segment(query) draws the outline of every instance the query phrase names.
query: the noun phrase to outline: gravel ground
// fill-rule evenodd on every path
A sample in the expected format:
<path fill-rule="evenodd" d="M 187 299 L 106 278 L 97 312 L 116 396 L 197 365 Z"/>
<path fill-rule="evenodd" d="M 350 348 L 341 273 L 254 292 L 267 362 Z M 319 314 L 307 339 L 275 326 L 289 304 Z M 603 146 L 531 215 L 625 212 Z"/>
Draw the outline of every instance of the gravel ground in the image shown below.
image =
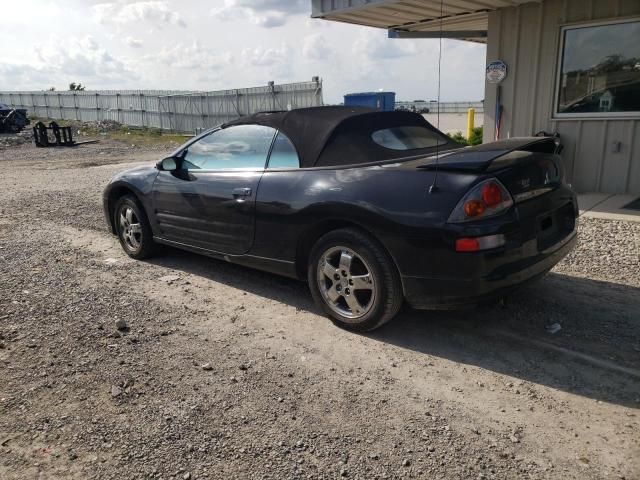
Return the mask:
<path fill-rule="evenodd" d="M 100 202 L 101 190 L 112 174 L 135 163 L 156 161 L 165 151 L 128 147 L 108 141 L 70 149 L 36 149 L 29 145 L 0 148 L 0 358 L 0 478 L 5 479 L 171 479 L 292 478 L 565 479 L 640 478 L 640 224 L 582 218 L 579 247 L 546 278 L 509 298 L 504 306 L 457 312 L 417 312 L 407 309 L 393 322 L 370 336 L 339 331 L 315 309 L 305 284 L 171 249 L 147 263 L 131 261 L 105 229 Z M 562 328 L 553 335 L 545 328 L 557 322 Z"/>

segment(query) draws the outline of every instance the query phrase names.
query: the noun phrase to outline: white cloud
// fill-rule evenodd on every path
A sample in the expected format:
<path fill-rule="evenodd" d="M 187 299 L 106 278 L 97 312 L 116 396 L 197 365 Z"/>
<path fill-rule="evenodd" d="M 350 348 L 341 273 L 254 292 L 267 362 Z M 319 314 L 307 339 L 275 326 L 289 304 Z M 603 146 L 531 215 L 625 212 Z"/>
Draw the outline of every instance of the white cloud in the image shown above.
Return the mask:
<path fill-rule="evenodd" d="M 293 51 L 286 44 L 282 44 L 279 48 L 266 48 L 260 47 L 242 49 L 242 63 L 247 66 L 265 68 L 269 74 L 281 78 L 290 76 L 292 69 L 292 61 Z"/>
<path fill-rule="evenodd" d="M 290 16 L 309 12 L 308 2 L 305 0 L 225 0 L 225 6 L 211 9 L 212 16 L 224 21 L 231 21 L 248 19 L 253 24 L 266 28 L 270 28 L 282 26 L 286 23 Z"/>
<path fill-rule="evenodd" d="M 249 7 L 258 11 L 268 10 L 269 11 L 280 11 L 292 13 L 301 13 L 309 11 L 309 2 L 306 0 L 226 0 L 226 5 L 233 5 L 241 7 Z"/>
<path fill-rule="evenodd" d="M 121 77 L 131 77 L 135 75 L 127 68 L 123 62 L 115 58 L 105 49 L 98 44 L 96 40 L 89 36 L 78 39 L 65 39 L 65 49 L 61 50 L 56 47 L 63 42 L 47 42 L 43 47 L 36 50 L 37 56 L 46 68 L 47 64 L 64 75 L 77 76 L 86 83 L 94 79 L 107 79 L 111 78 L 116 81 Z"/>
<path fill-rule="evenodd" d="M 124 62 L 114 57 L 91 36 L 86 36 L 81 38 L 74 37 L 62 39 L 53 37 L 35 49 L 35 60 L 31 63 L 0 63 L 0 84 L 12 85 L 14 89 L 26 88 L 43 89 L 51 86 L 64 87 L 73 81 L 82 83 L 90 88 L 95 85 L 117 85 L 129 81 L 134 81 L 139 77 L 128 68 Z M 56 47 L 64 43 L 65 49 L 60 49 Z"/>
<path fill-rule="evenodd" d="M 171 47 L 165 47 L 158 52 L 144 57 L 146 61 L 154 63 L 160 62 L 171 67 L 181 69 L 200 69 L 203 71 L 218 70 L 233 63 L 233 57 L 228 53 L 221 53 L 215 50 L 207 48 L 197 41 L 193 41 L 190 45 L 185 45 L 181 43 L 177 43 Z"/>
<path fill-rule="evenodd" d="M 262 15 L 253 15 L 250 17 L 250 21 L 255 24 L 265 28 L 270 28 L 277 27 L 281 26 L 285 24 L 287 19 L 285 14 L 278 12 L 275 12 Z"/>
<path fill-rule="evenodd" d="M 133 48 L 140 48 L 143 46 L 143 42 L 139 39 L 129 36 L 127 36 L 124 41 L 125 41 L 126 45 Z"/>
<path fill-rule="evenodd" d="M 76 41 L 77 45 L 83 49 L 89 50 L 92 51 L 96 51 L 100 50 L 100 47 L 98 43 L 93 37 L 89 36 L 86 36 Z"/>
<path fill-rule="evenodd" d="M 27 90 L 36 89 L 40 90 L 48 88 L 56 85 L 54 79 L 48 77 L 48 74 L 30 65 L 24 64 L 0 62 L 0 83 L 6 88 L 10 90 Z"/>
<path fill-rule="evenodd" d="M 327 41 L 323 35 L 319 34 L 313 34 L 306 37 L 303 42 L 302 53 L 304 58 L 310 61 L 320 61 L 327 60 L 333 53 Z"/>
<path fill-rule="evenodd" d="M 357 59 L 364 59 L 372 61 L 380 60 L 393 59 L 415 55 L 419 52 L 414 41 L 403 39 L 391 39 L 387 38 L 387 32 L 376 29 L 367 29 L 361 31 L 360 35 L 354 43 L 352 50 Z"/>
<path fill-rule="evenodd" d="M 308 29 L 324 29 L 331 28 L 331 26 L 336 24 L 332 24 L 332 22 L 327 21 L 316 18 L 307 18 L 305 21 L 305 27 Z"/>
<path fill-rule="evenodd" d="M 7 3 L 8 12 L 2 12 L 13 18 L 30 18 L 29 22 L 7 22 L 0 31 L 0 44 L 5 47 L 0 56 L 0 87 L 10 89 L 66 88 L 71 81 L 80 82 L 91 88 L 216 90 L 266 84 L 269 80 L 284 82 L 304 80 L 318 74 L 324 78 L 324 99 L 335 104 L 346 92 L 374 90 L 381 87 L 396 91 L 399 99 L 436 98 L 438 40 L 395 40 L 386 38 L 386 31 L 309 18 L 310 0 L 212 0 L 207 3 L 194 0 L 68 0 L 74 8 L 52 7 L 64 3 L 51 0 L 21 0 Z M 442 74 L 442 100 L 470 100 L 483 98 L 484 89 L 485 46 L 446 39 L 443 43 Z M 209 10 L 214 7 L 224 7 L 221 16 L 210 17 Z M 271 26 L 283 23 L 279 28 L 262 28 L 256 25 Z M 87 25 L 87 18 L 102 21 Z M 187 20 L 189 30 L 178 27 Z M 65 45 L 65 49 L 45 47 Z M 236 20 L 224 22 L 222 16 Z"/>
<path fill-rule="evenodd" d="M 260 47 L 243 49 L 242 54 L 245 62 L 253 66 L 271 66 L 288 61 L 290 54 L 290 49 L 285 45 L 283 45 L 277 49 Z"/>
<path fill-rule="evenodd" d="M 94 17 L 100 24 L 111 24 L 122 25 L 137 22 L 144 21 L 152 23 L 159 27 L 166 25 L 174 25 L 186 27 L 186 23 L 182 18 L 179 13 L 169 8 L 169 2 L 164 0 L 159 0 L 139 1 L 131 3 L 121 0 L 116 2 L 98 4 L 92 7 Z"/>

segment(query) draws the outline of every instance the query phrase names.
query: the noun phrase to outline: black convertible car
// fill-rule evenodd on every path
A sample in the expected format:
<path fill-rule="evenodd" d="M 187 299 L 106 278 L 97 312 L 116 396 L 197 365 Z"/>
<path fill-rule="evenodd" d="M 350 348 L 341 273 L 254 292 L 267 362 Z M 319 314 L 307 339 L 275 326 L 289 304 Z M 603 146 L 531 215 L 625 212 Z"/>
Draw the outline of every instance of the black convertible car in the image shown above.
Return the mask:
<path fill-rule="evenodd" d="M 380 112 L 361 108 L 319 107 L 282 112 L 265 112 L 242 118 L 204 132 L 155 165 L 138 168 L 115 175 L 104 191 L 104 210 L 110 227 L 128 255 L 139 260 L 152 254 L 157 244 L 165 244 L 307 281 L 315 300 L 338 326 L 361 331 L 372 330 L 393 318 L 405 300 L 415 308 L 450 308 L 492 301 L 525 282 L 543 275 L 570 251 L 576 241 L 577 198 L 565 182 L 556 139 L 546 137 L 516 138 L 464 148 L 430 125 L 421 115 L 408 112 Z"/>

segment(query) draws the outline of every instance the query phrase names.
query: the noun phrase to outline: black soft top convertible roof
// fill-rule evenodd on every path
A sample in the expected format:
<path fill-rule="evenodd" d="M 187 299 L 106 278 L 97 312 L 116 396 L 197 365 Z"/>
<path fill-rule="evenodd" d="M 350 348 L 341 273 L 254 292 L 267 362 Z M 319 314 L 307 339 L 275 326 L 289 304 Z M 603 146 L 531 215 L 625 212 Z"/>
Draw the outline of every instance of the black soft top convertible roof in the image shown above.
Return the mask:
<path fill-rule="evenodd" d="M 296 109 L 291 111 L 261 112 L 226 123 L 222 128 L 238 125 L 257 124 L 271 127 L 281 131 L 293 142 L 298 153 L 301 167 L 328 166 L 367 163 L 402 157 L 432 153 L 436 148 L 405 150 L 392 150 L 376 144 L 371 138 L 371 134 L 377 130 L 402 126 L 422 126 L 432 131 L 443 140 L 439 147 L 443 150 L 460 146 L 430 124 L 419 114 L 401 111 L 383 112 L 363 107 L 328 106 Z"/>

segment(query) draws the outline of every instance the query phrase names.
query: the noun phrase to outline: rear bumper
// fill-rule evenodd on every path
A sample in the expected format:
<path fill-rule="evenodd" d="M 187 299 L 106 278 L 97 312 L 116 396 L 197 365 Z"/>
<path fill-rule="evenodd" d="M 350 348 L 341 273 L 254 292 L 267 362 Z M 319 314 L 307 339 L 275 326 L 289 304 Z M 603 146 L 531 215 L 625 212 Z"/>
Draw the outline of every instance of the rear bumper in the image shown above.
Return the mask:
<path fill-rule="evenodd" d="M 538 252 L 538 245 L 536 240 L 527 241 L 518 248 L 502 254 L 499 260 L 488 257 L 486 253 L 470 254 L 469 262 L 476 265 L 476 274 L 469 276 L 440 278 L 408 276 L 402 276 L 402 280 L 406 299 L 411 306 L 418 309 L 447 309 L 474 305 L 501 297 L 518 287 L 543 275 L 551 269 L 574 248 L 577 242 L 577 234 L 576 230 L 545 251 Z"/>

